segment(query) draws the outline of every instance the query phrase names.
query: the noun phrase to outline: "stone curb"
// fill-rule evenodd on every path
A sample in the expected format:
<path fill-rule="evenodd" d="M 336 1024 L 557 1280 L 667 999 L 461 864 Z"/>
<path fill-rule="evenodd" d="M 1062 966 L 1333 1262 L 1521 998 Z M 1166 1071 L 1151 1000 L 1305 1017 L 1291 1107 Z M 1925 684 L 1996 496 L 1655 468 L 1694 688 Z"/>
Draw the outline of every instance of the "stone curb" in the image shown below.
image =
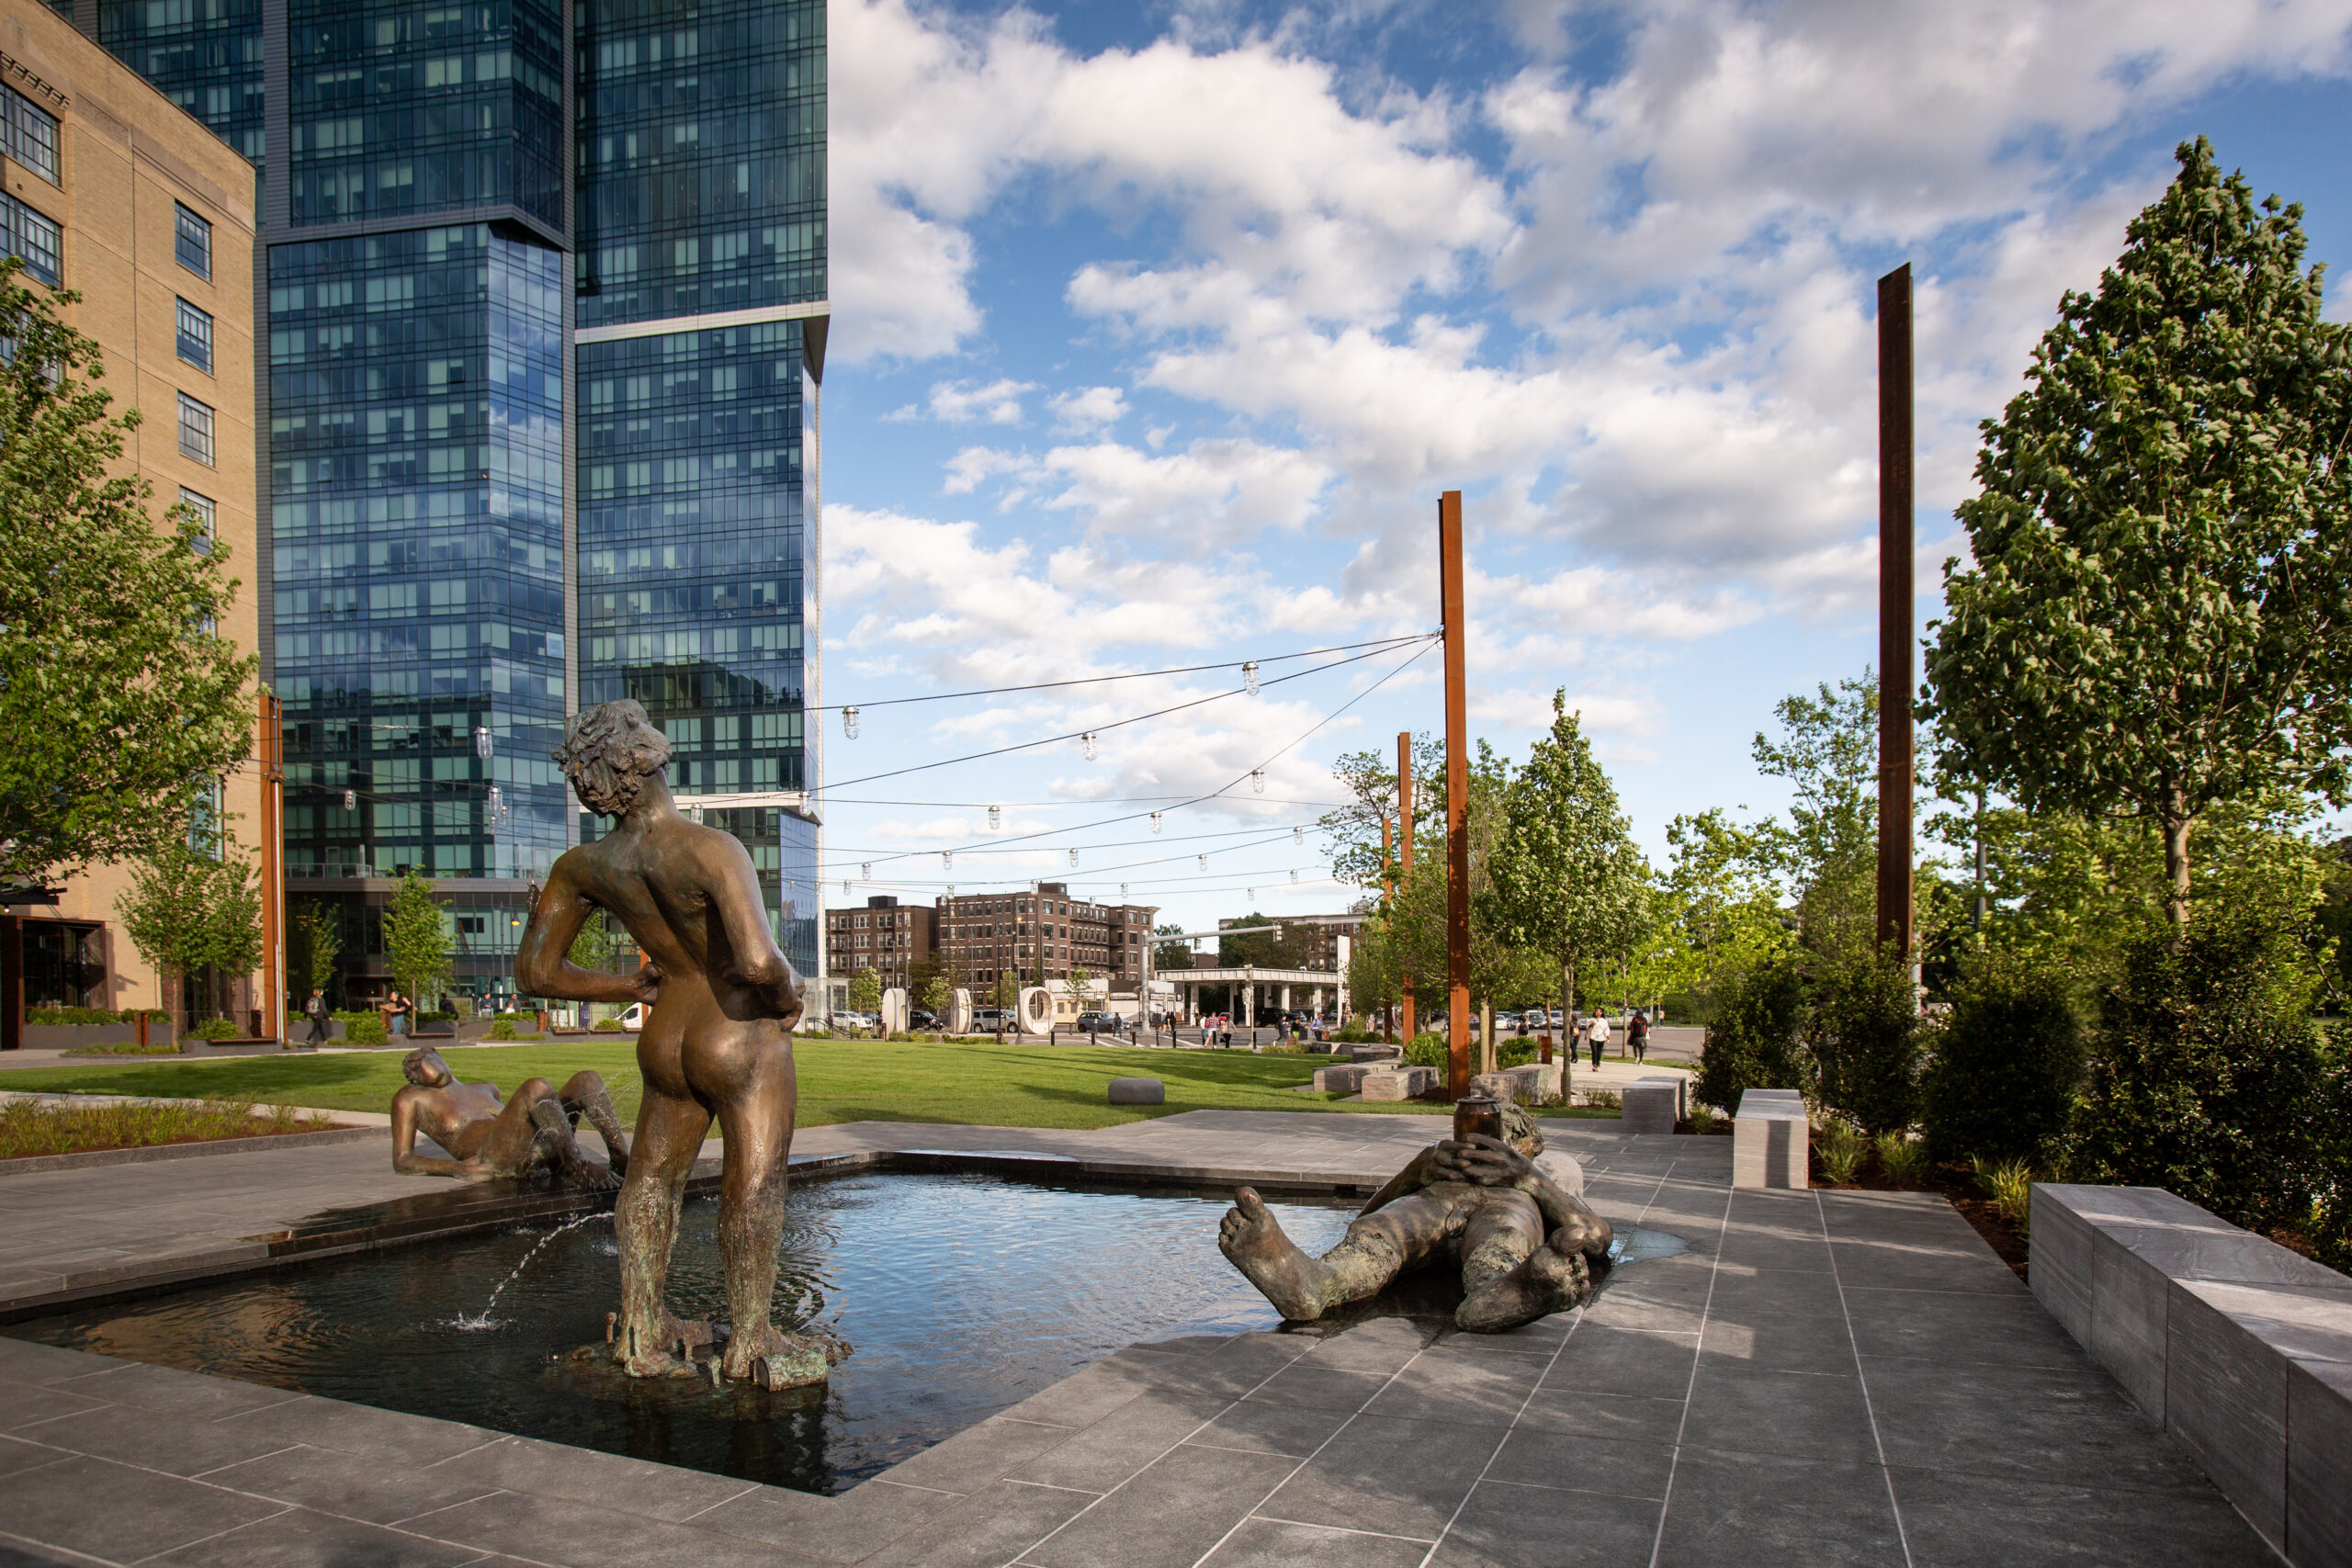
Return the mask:
<path fill-rule="evenodd" d="M 297 1149 L 366 1141 L 389 1135 L 389 1128 L 338 1127 L 310 1133 L 253 1135 L 236 1138 L 0 1159 L 0 1178 L 24 1174 L 286 1149 Z"/>

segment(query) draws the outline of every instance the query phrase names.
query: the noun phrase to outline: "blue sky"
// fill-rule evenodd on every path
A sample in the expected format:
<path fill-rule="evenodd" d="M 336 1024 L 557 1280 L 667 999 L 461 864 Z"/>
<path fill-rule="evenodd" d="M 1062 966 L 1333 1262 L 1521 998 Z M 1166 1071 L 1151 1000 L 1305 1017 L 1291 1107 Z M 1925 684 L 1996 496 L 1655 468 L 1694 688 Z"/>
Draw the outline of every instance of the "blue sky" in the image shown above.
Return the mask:
<path fill-rule="evenodd" d="M 1906 259 L 1918 277 L 1920 620 L 1929 619 L 1984 418 L 1999 412 L 2064 288 L 2089 288 L 2169 174 L 2176 142 L 2201 132 L 2258 187 L 2304 202 L 2314 259 L 2351 261 L 2352 0 L 1858 5 L 1214 4 L 961 6 L 836 0 L 831 15 L 833 329 L 824 393 L 825 702 L 862 705 L 857 739 L 828 716 L 828 903 L 1068 880 L 1088 896 L 1158 903 L 1193 929 L 1249 908 L 1297 913 L 1346 907 L 1311 823 L 1337 795 L 1330 760 L 1442 722 L 1436 655 L 1383 654 L 1245 694 L 1232 669 L 893 707 L 890 699 L 1259 658 L 1264 681 L 1330 661 L 1280 657 L 1436 626 L 1435 495 L 1466 495 L 1472 733 L 1521 756 L 1564 687 L 1611 768 L 1639 838 L 1657 858 L 1677 812 L 1780 802 L 1748 762 L 1748 741 L 1781 695 L 1861 671 L 1875 651 L 1874 278 Z M 1233 695 L 1073 741 L 865 783 L 872 775 L 1086 729 L 1230 691 Z"/>

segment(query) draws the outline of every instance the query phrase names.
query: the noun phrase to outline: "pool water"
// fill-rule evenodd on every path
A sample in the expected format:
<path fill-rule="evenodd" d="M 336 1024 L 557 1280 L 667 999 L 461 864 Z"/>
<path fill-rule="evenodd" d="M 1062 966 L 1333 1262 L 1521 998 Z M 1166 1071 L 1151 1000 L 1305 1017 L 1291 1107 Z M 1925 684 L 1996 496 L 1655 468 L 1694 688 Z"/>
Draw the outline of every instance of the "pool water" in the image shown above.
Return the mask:
<path fill-rule="evenodd" d="M 789 1205 L 775 1314 L 786 1326 L 827 1326 L 854 1348 L 824 1386 L 771 1393 L 693 1380 L 630 1382 L 571 1360 L 571 1349 L 604 1339 L 605 1314 L 617 1304 L 617 1258 L 609 1213 L 399 1247 L 19 1322 L 6 1334 L 802 1490 L 836 1494 L 1136 1341 L 1278 1327 L 1278 1314 L 1217 1252 L 1216 1235 L 1230 1193 L 1047 1185 L 983 1175 L 888 1174 L 796 1182 Z M 668 1299 L 681 1317 L 725 1318 L 713 1199 L 688 1203 L 673 1258 Z M 1416 1275 L 1350 1312 L 1430 1315 L 1434 1332 L 1460 1300 L 1459 1283 L 1441 1269 Z M 1357 1200 L 1268 1199 L 1287 1232 L 1310 1254 L 1337 1243 L 1359 1205 Z M 1680 1249 L 1677 1237 L 1623 1227 L 1624 1262 Z"/>
<path fill-rule="evenodd" d="M 1136 1340 L 1276 1327 L 1280 1317 L 1216 1250 L 1217 1225 L 1230 1197 L 1042 1186 L 986 1176 L 898 1174 L 796 1182 L 790 1200 L 775 1315 L 783 1325 L 825 1325 L 854 1347 L 824 1387 L 776 1392 L 582 1375 L 567 1352 L 604 1337 L 605 1314 L 617 1305 L 617 1260 L 609 1214 L 564 1229 L 545 1224 L 366 1254 L 9 1325 L 7 1334 L 804 1490 L 838 1493 Z M 688 1203 L 670 1269 L 670 1303 L 681 1316 L 725 1317 L 713 1199 Z M 1311 1252 L 1340 1238 L 1357 1201 L 1270 1201 L 1287 1230 Z M 483 1310 L 517 1263 L 544 1242 L 526 1268 Z"/>

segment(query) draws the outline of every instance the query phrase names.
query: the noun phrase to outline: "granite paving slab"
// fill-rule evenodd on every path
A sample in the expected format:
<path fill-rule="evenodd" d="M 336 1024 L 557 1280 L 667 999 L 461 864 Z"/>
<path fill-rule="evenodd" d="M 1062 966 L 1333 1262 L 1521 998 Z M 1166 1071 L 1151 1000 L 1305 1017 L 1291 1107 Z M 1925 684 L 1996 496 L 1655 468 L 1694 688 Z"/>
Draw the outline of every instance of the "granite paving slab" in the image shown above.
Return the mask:
<path fill-rule="evenodd" d="M 1444 1318 L 1373 1315 L 1339 1328 L 1187 1337 L 1133 1347 L 1026 1398 L 837 1497 L 802 1494 L 176 1371 L 0 1338 L 0 1392 L 25 1390 L 0 1443 L 0 1561 L 448 1564 L 919 1564 L 925 1568 L 1234 1568 L 1238 1565 L 1877 1563 L 2256 1562 L 2267 1551 L 2171 1438 L 2148 1427 L 1956 1213 L 1934 1194 L 1731 1191 L 1728 1139 L 1623 1134 L 1609 1123 L 1551 1123 L 1546 1134 L 1582 1161 L 1591 1201 L 1607 1217 L 1677 1235 L 1688 1252 L 1618 1269 L 1589 1306 L 1503 1337 L 1460 1336 Z M 1280 1170 L 1345 1185 L 1382 1177 L 1443 1126 L 1437 1119 L 1196 1112 L 1098 1133 L 858 1123 L 805 1134 L 797 1152 L 814 1161 L 922 1149 L 990 1151 L 1184 1173 Z M 216 1242 L 300 1222 L 284 1188 L 192 1179 L 168 1205 L 209 1221 Z M 380 1204 L 414 1179 L 323 1164 L 317 1175 L 342 1198 Z M 173 1259 L 138 1213 L 111 1217 L 121 1253 Z M 103 1197 L 66 1186 L 55 1197 L 97 1215 Z M 58 1173 L 104 1186 L 120 1169 Z"/>

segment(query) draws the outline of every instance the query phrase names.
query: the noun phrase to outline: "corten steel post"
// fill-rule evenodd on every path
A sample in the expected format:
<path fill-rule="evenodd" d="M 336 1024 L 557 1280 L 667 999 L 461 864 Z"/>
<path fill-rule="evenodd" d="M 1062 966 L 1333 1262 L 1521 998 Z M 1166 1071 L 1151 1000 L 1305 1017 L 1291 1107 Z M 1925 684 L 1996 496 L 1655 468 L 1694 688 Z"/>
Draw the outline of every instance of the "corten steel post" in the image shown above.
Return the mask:
<path fill-rule="evenodd" d="M 1387 817 L 1382 818 L 1384 909 L 1390 919 L 1394 920 L 1396 908 L 1396 886 L 1392 867 L 1392 823 Z"/>
<path fill-rule="evenodd" d="M 286 977 L 284 961 L 284 879 L 282 868 L 282 702 L 265 693 L 259 699 L 260 818 L 262 950 L 264 992 L 259 1010 L 261 1035 L 286 1043 Z"/>
<path fill-rule="evenodd" d="M 1413 862 L 1413 779 L 1409 732 L 1398 733 L 1399 845 L 1401 873 L 1404 886 L 1409 889 Z M 1409 1041 L 1416 1032 L 1416 1010 L 1411 973 L 1408 969 L 1400 976 L 1400 1039 Z"/>
<path fill-rule="evenodd" d="M 1464 658 L 1464 577 L 1461 493 L 1451 490 L 1440 497 L 1439 514 L 1447 759 L 1447 904 L 1449 1095 L 1456 1100 L 1467 1094 L 1470 1076 L 1469 966 L 1469 861 Z"/>
<path fill-rule="evenodd" d="M 1877 939 L 1882 945 L 1893 943 L 1907 965 L 1914 942 L 1913 820 L 1914 730 L 1911 699 L 1917 681 L 1913 600 L 1914 550 L 1914 464 L 1912 279 L 1907 263 L 1878 280 L 1880 489 L 1880 750 L 1878 812 Z"/>

